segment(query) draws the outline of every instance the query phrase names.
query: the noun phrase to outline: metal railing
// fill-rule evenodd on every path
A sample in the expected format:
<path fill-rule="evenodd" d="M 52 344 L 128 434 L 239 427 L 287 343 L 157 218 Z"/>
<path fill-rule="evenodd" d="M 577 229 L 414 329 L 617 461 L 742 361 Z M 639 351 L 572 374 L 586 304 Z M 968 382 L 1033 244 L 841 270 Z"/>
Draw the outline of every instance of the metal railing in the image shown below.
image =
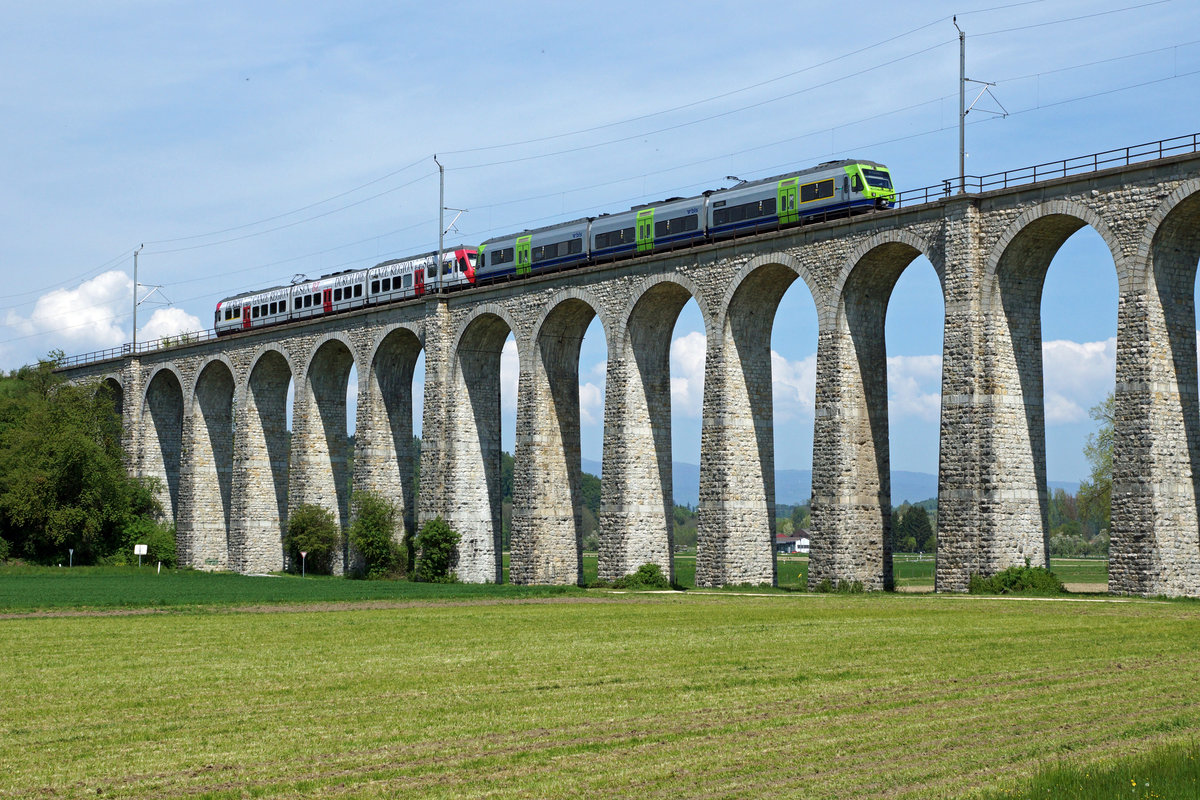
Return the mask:
<path fill-rule="evenodd" d="M 1188 135 L 1110 150 L 979 176 L 964 176 L 961 187 L 958 179 L 947 179 L 936 185 L 896 193 L 895 207 L 918 205 L 945 199 L 960 191 L 967 193 L 977 193 L 1035 183 L 1041 181 L 1084 174 L 1109 168 L 1162 159 L 1170 156 L 1200 152 L 1200 133 Z"/>
<path fill-rule="evenodd" d="M 107 360 L 122 358 L 137 354 L 147 353 L 177 347 L 186 346 L 218 338 L 214 329 L 190 332 L 137 343 L 136 348 L 130 342 L 117 347 L 61 358 L 57 363 L 57 369 L 80 366 Z"/>
<path fill-rule="evenodd" d="M 1200 152 L 1200 132 L 1188 135 L 1151 142 L 980 176 L 965 176 L 960 183 L 959 178 L 947 179 L 938 184 L 899 192 L 894 195 L 893 208 L 908 207 L 944 200 L 959 192 L 971 194 L 1029 184 L 1051 179 L 1089 173 L 1116 166 L 1123 166 L 1160 159 L 1175 155 Z M 198 343 L 216 338 L 216 331 L 211 329 L 140 343 L 135 347 L 138 354 Z M 134 355 L 136 351 L 130 343 L 120 347 L 65 357 L 58 362 L 58 368 L 72 367 Z"/>

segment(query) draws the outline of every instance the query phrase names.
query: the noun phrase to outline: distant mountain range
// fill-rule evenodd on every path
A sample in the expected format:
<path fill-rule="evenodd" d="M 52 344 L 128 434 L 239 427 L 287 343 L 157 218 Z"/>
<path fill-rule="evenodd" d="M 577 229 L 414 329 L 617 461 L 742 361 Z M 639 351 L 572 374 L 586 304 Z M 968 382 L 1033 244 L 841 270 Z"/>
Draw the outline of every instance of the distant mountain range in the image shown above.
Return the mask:
<path fill-rule="evenodd" d="M 916 503 L 937 496 L 937 476 L 929 473 L 905 471 L 892 471 L 892 504 L 897 505 L 904 502 Z M 776 470 L 776 502 L 780 504 L 796 505 L 806 503 L 811 498 L 812 474 L 810 470 Z M 699 466 L 683 462 L 673 462 L 673 480 L 674 502 L 681 505 L 697 506 L 699 499 Z M 1073 494 L 1079 490 L 1079 483 L 1049 481 L 1050 490 L 1061 488 Z M 601 469 L 599 462 L 583 458 L 582 469 L 599 477 Z"/>

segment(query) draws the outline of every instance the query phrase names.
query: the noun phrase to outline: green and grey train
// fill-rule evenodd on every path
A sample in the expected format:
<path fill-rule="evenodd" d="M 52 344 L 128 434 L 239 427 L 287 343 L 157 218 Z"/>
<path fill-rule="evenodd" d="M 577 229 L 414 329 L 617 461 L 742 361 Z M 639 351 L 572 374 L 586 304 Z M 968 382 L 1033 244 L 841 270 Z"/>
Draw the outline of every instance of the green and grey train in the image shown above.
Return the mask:
<path fill-rule="evenodd" d="M 216 307 L 214 330 L 221 335 L 411 299 L 432 291 L 448 291 L 507 277 L 568 268 L 764 231 L 813 220 L 891 207 L 896 200 L 890 173 L 884 165 L 864 160 L 831 161 L 803 171 L 750 182 L 688 198 L 674 198 L 633 208 L 625 212 L 591 217 L 490 239 L 477 249 L 463 244 L 444 251 L 439 275 L 436 252 L 387 261 L 367 269 L 342 271 L 300 284 L 245 293 L 224 299 Z"/>

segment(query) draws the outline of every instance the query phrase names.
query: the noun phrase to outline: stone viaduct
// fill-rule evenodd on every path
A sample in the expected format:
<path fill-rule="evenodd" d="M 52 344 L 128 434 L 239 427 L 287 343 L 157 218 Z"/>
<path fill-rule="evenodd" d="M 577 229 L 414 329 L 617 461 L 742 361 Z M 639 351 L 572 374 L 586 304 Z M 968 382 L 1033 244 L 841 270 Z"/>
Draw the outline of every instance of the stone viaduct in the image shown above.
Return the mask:
<path fill-rule="evenodd" d="M 937 590 L 964 591 L 971 575 L 1047 560 L 1048 540 L 1040 303 L 1045 274 L 1056 251 L 1077 229 L 1090 225 L 1108 245 L 1119 282 L 1115 458 L 1109 581 L 1112 593 L 1200 596 L 1198 459 L 1200 451 L 1194 288 L 1200 251 L 1200 155 L 1189 154 L 991 191 L 955 195 L 919 205 L 476 289 L 65 369 L 70 378 L 107 380 L 120 397 L 130 470 L 163 478 L 165 507 L 176 523 L 182 564 L 250 573 L 284 568 L 281 534 L 290 507 L 317 502 L 348 525 L 350 483 L 396 500 L 404 529 L 439 514 L 462 534 L 457 569 L 464 581 L 500 581 L 500 354 L 510 332 L 518 342 L 519 376 L 510 572 L 512 582 L 573 584 L 581 579 L 581 485 L 578 378 L 580 341 L 593 317 L 601 319 L 608 348 L 598 574 L 612 580 L 650 561 L 672 570 L 672 521 L 669 344 L 677 316 L 689 298 L 702 310 L 707 339 L 703 408 L 697 586 L 774 583 L 774 458 L 770 334 L 778 303 L 793 281 L 805 283 L 819 315 L 809 586 L 855 580 L 872 590 L 891 586 L 889 452 L 884 320 L 893 283 L 917 256 L 927 256 L 941 281 L 945 312 L 940 438 Z M 412 397 L 414 365 L 423 350 L 426 369 L 419 493 L 413 484 Z M 357 432 L 351 477 L 346 450 L 346 389 L 351 366 L 357 366 Z M 285 430 L 289 382 L 294 382 L 293 431 Z M 346 551 L 334 568 L 341 571 L 355 555 Z"/>

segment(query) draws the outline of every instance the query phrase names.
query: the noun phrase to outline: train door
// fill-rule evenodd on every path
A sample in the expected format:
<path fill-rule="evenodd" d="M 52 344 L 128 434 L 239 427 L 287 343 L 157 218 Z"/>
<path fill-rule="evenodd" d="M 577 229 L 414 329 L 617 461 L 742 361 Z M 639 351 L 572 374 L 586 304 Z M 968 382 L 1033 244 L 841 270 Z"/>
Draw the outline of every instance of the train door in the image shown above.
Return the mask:
<path fill-rule="evenodd" d="M 652 208 L 637 212 L 636 231 L 636 250 L 638 253 L 651 251 L 654 247 L 654 209 Z"/>
<path fill-rule="evenodd" d="M 332 294 L 332 288 L 326 288 L 322 290 L 322 298 L 323 310 L 326 314 L 331 313 L 333 309 Z"/>
<path fill-rule="evenodd" d="M 797 199 L 797 192 L 798 178 L 780 180 L 778 187 L 777 209 L 780 224 L 797 222 L 799 218 Z"/>
<path fill-rule="evenodd" d="M 519 275 L 528 274 L 531 270 L 532 261 L 531 248 L 531 236 L 524 236 L 516 238 L 515 251 L 515 272 Z"/>
<path fill-rule="evenodd" d="M 418 265 L 413 271 L 414 278 L 415 294 L 418 297 L 423 296 L 425 292 L 425 270 L 422 266 Z"/>
<path fill-rule="evenodd" d="M 249 329 L 251 326 L 251 305 L 244 305 L 242 308 L 242 325 L 243 329 Z"/>

